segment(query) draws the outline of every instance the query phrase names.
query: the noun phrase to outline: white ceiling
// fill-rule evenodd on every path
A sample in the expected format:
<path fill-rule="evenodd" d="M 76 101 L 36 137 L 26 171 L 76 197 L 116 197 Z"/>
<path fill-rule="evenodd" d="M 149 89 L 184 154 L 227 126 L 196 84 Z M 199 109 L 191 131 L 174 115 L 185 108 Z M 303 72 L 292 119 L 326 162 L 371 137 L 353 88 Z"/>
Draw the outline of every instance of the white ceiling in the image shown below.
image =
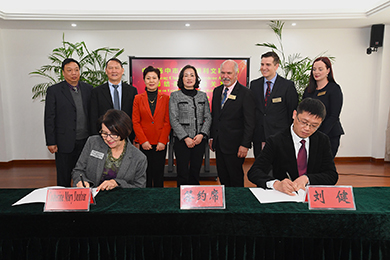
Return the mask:
<path fill-rule="evenodd" d="M 112 3 L 106 0 L 70 0 L 64 1 L 42 0 L 29 1 L 21 0 L 15 0 L 0 4 L 0 28 L 7 29 L 30 29 L 87 30 L 172 29 L 259 29 L 266 28 L 269 20 L 281 20 L 286 22 L 286 27 L 292 27 L 291 23 L 296 23 L 296 28 L 338 28 L 365 27 L 379 23 L 390 24 L 390 1 L 372 0 L 368 1 L 356 0 L 328 0 L 324 1 L 302 0 L 278 0 L 274 1 L 254 0 L 223 1 L 219 0 L 198 0 L 194 1 L 172 0 L 151 0 L 141 1 L 117 0 Z M 184 23 L 190 23 L 191 27 L 185 27 Z M 76 23 L 77 27 L 71 27 L 71 23 Z"/>

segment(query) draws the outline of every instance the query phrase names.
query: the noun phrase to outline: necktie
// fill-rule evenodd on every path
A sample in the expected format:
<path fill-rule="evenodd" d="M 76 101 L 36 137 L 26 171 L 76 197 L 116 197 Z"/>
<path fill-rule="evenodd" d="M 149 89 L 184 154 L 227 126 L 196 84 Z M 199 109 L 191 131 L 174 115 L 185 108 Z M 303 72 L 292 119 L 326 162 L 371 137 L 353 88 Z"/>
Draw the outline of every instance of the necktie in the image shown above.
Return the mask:
<path fill-rule="evenodd" d="M 227 97 L 228 88 L 225 88 L 224 92 L 223 93 L 223 98 L 221 102 L 221 108 L 222 108 L 224 104 Z"/>
<path fill-rule="evenodd" d="M 119 95 L 118 89 L 116 89 L 120 86 L 118 85 L 113 85 L 114 89 L 114 109 L 120 110 Z"/>
<path fill-rule="evenodd" d="M 267 106 L 267 101 L 270 95 L 271 90 L 270 85 L 271 87 L 271 81 L 267 81 L 266 84 L 267 84 L 267 88 L 264 100 L 265 102 L 265 106 Z"/>
<path fill-rule="evenodd" d="M 297 160 L 297 164 L 298 168 L 299 176 L 306 174 L 307 170 L 307 152 L 305 147 L 305 143 L 306 141 L 302 139 L 300 142 L 302 144 L 298 152 Z"/>

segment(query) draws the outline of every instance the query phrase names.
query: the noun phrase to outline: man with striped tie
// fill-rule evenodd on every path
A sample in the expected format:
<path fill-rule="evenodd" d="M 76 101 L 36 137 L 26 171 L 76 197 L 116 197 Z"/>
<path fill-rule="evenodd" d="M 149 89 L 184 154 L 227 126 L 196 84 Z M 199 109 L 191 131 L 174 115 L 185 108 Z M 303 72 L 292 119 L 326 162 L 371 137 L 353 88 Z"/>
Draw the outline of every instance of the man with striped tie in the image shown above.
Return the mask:
<path fill-rule="evenodd" d="M 102 127 L 97 124 L 99 117 L 105 114 L 110 109 L 115 109 L 125 111 L 130 118 L 132 118 L 133 101 L 137 92 L 136 88 L 122 81 L 124 70 L 122 63 L 118 58 L 111 58 L 106 63 L 106 67 L 105 71 L 109 81 L 97 87 L 92 90 L 91 99 L 90 115 L 91 133 L 96 136 Z M 135 135 L 134 135 L 133 131 L 129 138 L 132 142 Z"/>
<path fill-rule="evenodd" d="M 252 91 L 255 98 L 256 106 L 256 123 L 255 132 L 253 140 L 254 152 L 256 158 L 262 149 L 267 138 L 271 135 L 273 135 L 291 125 L 292 121 L 292 114 L 298 103 L 298 95 L 293 82 L 284 78 L 277 74 L 277 70 L 279 67 L 280 60 L 278 56 L 275 52 L 271 51 L 261 55 L 261 63 L 260 70 L 263 76 L 250 82 L 250 88 Z"/>

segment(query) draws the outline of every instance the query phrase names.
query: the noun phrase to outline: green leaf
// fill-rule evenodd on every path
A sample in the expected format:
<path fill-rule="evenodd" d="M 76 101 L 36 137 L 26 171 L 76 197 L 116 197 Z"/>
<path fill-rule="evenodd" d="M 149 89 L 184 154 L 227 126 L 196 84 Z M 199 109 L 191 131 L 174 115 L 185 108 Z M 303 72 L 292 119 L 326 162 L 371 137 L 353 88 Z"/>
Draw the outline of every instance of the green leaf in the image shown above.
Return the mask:
<path fill-rule="evenodd" d="M 278 48 L 274 45 L 276 44 L 270 43 L 260 43 L 256 44 L 256 46 L 267 47 L 274 49 L 276 49 Z"/>
<path fill-rule="evenodd" d="M 256 44 L 256 46 L 265 47 L 269 48 L 273 51 L 277 51 L 281 59 L 280 64 L 280 68 L 282 72 L 284 77 L 294 82 L 298 93 L 301 100 L 305 88 L 308 86 L 310 78 L 310 74 L 312 63 L 315 59 L 321 56 L 325 56 L 326 51 L 321 53 L 312 59 L 308 57 L 302 57 L 300 53 L 285 54 L 282 39 L 282 33 L 284 25 L 284 22 L 280 21 L 270 21 L 269 26 L 272 29 L 276 36 L 280 46 L 278 49 L 275 44 L 266 42 Z M 327 56 L 331 61 L 335 61 L 335 57 L 331 56 Z M 285 57 L 287 56 L 287 60 Z"/>
<path fill-rule="evenodd" d="M 40 102 L 43 101 L 46 94 L 47 87 L 65 80 L 62 74 L 62 68 L 61 68 L 63 60 L 67 58 L 75 58 L 80 64 L 80 80 L 92 85 L 93 86 L 97 86 L 102 84 L 109 79 L 105 73 L 105 65 L 107 60 L 111 58 L 116 58 L 124 52 L 124 49 L 107 47 L 101 47 L 94 50 L 90 51 L 84 41 L 74 43 L 65 41 L 65 34 L 63 33 L 61 46 L 53 49 L 51 54 L 48 57 L 50 64 L 43 65 L 38 69 L 29 73 L 29 75 L 41 77 L 47 82 L 37 84 L 32 87 L 33 96 L 32 97 L 33 100 L 41 98 Z M 122 63 L 126 65 L 127 61 Z"/>

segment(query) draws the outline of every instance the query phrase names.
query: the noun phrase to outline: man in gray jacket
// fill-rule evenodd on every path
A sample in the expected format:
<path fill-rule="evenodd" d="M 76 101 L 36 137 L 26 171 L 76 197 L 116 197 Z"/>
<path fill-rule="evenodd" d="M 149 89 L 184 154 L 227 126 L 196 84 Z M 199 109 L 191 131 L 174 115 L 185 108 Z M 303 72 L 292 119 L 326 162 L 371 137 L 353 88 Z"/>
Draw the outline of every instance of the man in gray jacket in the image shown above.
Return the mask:
<path fill-rule="evenodd" d="M 62 73 L 65 80 L 49 87 L 47 90 L 45 102 L 44 124 L 46 143 L 49 151 L 55 155 L 57 175 L 57 186 L 71 187 L 71 173 L 77 161 L 85 143 L 89 135 L 89 130 L 88 109 L 90 101 L 91 92 L 93 87 L 86 83 L 80 81 L 80 65 L 75 59 L 67 58 L 62 62 Z"/>

